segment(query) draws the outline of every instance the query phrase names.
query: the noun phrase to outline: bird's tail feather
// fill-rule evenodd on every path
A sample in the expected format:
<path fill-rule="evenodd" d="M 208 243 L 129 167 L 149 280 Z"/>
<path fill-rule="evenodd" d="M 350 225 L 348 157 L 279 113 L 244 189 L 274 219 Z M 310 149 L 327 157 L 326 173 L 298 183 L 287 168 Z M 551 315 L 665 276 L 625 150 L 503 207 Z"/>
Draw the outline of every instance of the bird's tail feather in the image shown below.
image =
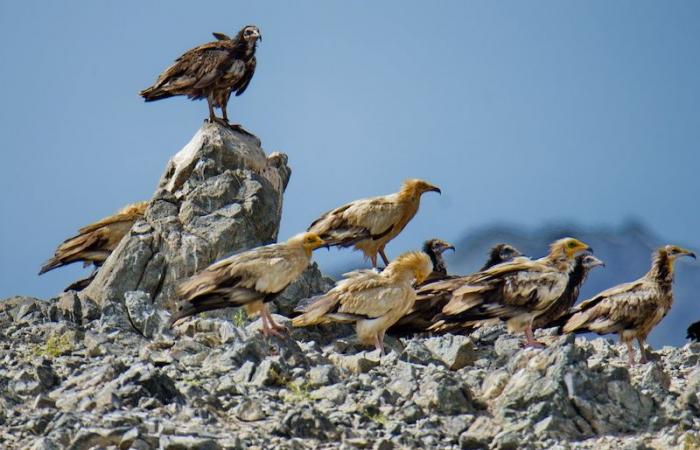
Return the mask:
<path fill-rule="evenodd" d="M 150 102 L 168 98 L 173 96 L 173 94 L 154 87 L 150 87 L 143 90 L 138 94 L 144 98 L 145 102 Z"/>
<path fill-rule="evenodd" d="M 63 265 L 62 261 L 54 257 L 45 262 L 42 266 L 38 274 L 39 275 L 41 275 L 49 271 L 59 267 Z"/>

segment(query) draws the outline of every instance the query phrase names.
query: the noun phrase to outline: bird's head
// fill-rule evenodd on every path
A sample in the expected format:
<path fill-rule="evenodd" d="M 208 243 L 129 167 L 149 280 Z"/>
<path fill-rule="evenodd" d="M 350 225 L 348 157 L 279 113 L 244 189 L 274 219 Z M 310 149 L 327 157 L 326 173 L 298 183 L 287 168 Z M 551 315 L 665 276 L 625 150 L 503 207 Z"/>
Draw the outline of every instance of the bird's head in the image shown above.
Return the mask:
<path fill-rule="evenodd" d="M 327 244 L 319 235 L 313 232 L 304 232 L 306 233 L 301 233 L 289 239 L 287 243 L 299 245 L 305 250 L 308 255 L 314 250 Z"/>
<path fill-rule="evenodd" d="M 584 251 L 593 252 L 592 248 L 578 239 L 569 237 L 560 239 L 551 244 L 550 251 L 550 256 L 555 257 L 563 256 L 567 259 L 572 260 L 577 253 Z"/>
<path fill-rule="evenodd" d="M 588 270 L 598 266 L 605 266 L 605 263 L 601 260 L 589 253 L 585 253 L 577 256 L 577 259 L 579 259 L 583 267 Z"/>
<path fill-rule="evenodd" d="M 455 247 L 451 244 L 439 239 L 431 239 L 424 242 L 423 251 L 429 254 L 431 252 L 436 255 L 440 255 L 447 250 L 455 251 Z"/>
<path fill-rule="evenodd" d="M 243 40 L 250 44 L 254 44 L 258 41 L 262 41 L 262 36 L 259 29 L 253 25 L 248 25 L 243 27 L 239 33 L 239 37 Z"/>
<path fill-rule="evenodd" d="M 440 188 L 424 180 L 418 179 L 408 179 L 403 182 L 401 190 L 401 194 L 413 198 L 419 198 L 423 193 L 428 192 L 436 192 L 441 194 Z"/>
<path fill-rule="evenodd" d="M 415 281 L 416 285 L 421 283 L 433 272 L 433 265 L 429 256 L 423 252 L 412 251 L 403 254 L 398 257 L 388 265 L 384 272 L 388 276 L 406 274 L 406 273 L 410 274 Z"/>
<path fill-rule="evenodd" d="M 696 259 L 696 255 L 691 251 L 678 246 L 672 245 L 667 245 L 663 247 L 663 248 L 668 256 L 669 260 L 674 260 L 679 257 L 686 256 Z"/>
<path fill-rule="evenodd" d="M 491 250 L 491 257 L 499 260 L 503 262 L 509 261 L 516 257 L 523 256 L 521 252 L 509 244 L 502 243 L 494 246 Z"/>

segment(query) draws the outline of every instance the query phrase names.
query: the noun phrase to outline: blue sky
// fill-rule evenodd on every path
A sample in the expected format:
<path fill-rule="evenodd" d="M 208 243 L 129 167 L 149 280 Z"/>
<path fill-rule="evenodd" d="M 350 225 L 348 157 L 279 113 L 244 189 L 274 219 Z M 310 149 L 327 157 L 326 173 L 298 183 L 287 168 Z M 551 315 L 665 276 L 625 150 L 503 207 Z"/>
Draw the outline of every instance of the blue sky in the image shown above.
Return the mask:
<path fill-rule="evenodd" d="M 455 241 L 464 231 L 500 220 L 530 226 L 564 219 L 588 226 L 618 224 L 630 217 L 638 218 L 662 236 L 700 250 L 699 165 L 700 109 L 700 3 L 691 1 L 463 2 L 236 2 L 52 2 L 0 2 L 0 81 L 3 91 L 0 113 L 3 148 L 0 236 L 0 297 L 23 293 L 48 298 L 85 271 L 75 266 L 36 277 L 40 264 L 52 254 L 55 246 L 82 226 L 111 213 L 127 203 L 150 197 L 169 158 L 189 140 L 207 115 L 206 104 L 178 98 L 145 105 L 137 94 L 183 51 L 211 39 L 212 30 L 232 34 L 248 22 L 258 25 L 265 37 L 258 51 L 258 70 L 246 94 L 230 102 L 229 115 L 260 137 L 266 150 L 287 152 L 294 172 L 285 198 L 282 239 L 305 228 L 319 213 L 353 199 L 395 191 L 404 177 L 423 177 L 443 188 L 443 196 L 426 195 L 419 215 L 388 248 L 390 257 L 433 236 Z M 318 255 L 326 269 L 362 262 L 360 255 L 335 251 Z"/>

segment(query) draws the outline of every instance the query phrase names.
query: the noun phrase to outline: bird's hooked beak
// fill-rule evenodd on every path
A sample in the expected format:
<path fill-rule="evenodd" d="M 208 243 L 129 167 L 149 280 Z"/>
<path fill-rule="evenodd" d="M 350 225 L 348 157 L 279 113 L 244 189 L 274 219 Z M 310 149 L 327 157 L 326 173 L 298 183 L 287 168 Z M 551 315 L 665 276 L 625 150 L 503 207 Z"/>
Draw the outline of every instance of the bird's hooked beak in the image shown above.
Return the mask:
<path fill-rule="evenodd" d="M 697 259 L 696 254 L 694 252 L 690 251 L 685 251 L 687 252 L 680 254 L 682 255 L 692 257 L 693 259 Z"/>
<path fill-rule="evenodd" d="M 445 244 L 443 248 L 443 252 L 448 250 L 452 250 L 454 253 L 456 250 L 454 246 L 450 244 Z"/>
<path fill-rule="evenodd" d="M 592 261 L 590 265 L 588 266 L 593 267 L 599 266 L 604 267 L 606 266 L 604 262 L 601 260 L 592 256 L 591 257 Z"/>
<path fill-rule="evenodd" d="M 431 186 L 427 191 L 437 192 L 437 193 L 441 195 L 441 189 L 439 187 L 435 186 Z"/>

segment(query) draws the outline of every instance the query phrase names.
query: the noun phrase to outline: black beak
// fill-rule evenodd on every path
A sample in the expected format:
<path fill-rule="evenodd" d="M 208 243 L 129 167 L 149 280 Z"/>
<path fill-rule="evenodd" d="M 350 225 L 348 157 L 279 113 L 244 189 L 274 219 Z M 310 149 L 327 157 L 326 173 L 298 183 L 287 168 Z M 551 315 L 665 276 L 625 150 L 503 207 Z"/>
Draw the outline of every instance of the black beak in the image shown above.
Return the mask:
<path fill-rule="evenodd" d="M 451 250 L 454 252 L 456 251 L 455 247 L 451 245 L 444 247 L 444 251 Z"/>
<path fill-rule="evenodd" d="M 258 41 L 262 42 L 262 36 L 259 32 L 257 39 Z"/>
<path fill-rule="evenodd" d="M 431 188 L 430 191 L 436 192 L 441 195 L 441 189 L 437 187 L 433 187 L 435 188 Z"/>
<path fill-rule="evenodd" d="M 695 254 L 696 253 L 691 252 L 687 254 L 689 255 L 688 256 L 692 257 L 693 259 L 697 259 L 697 258 Z"/>
<path fill-rule="evenodd" d="M 587 252 L 594 253 L 594 251 L 592 247 L 588 247 L 586 250 Z"/>

